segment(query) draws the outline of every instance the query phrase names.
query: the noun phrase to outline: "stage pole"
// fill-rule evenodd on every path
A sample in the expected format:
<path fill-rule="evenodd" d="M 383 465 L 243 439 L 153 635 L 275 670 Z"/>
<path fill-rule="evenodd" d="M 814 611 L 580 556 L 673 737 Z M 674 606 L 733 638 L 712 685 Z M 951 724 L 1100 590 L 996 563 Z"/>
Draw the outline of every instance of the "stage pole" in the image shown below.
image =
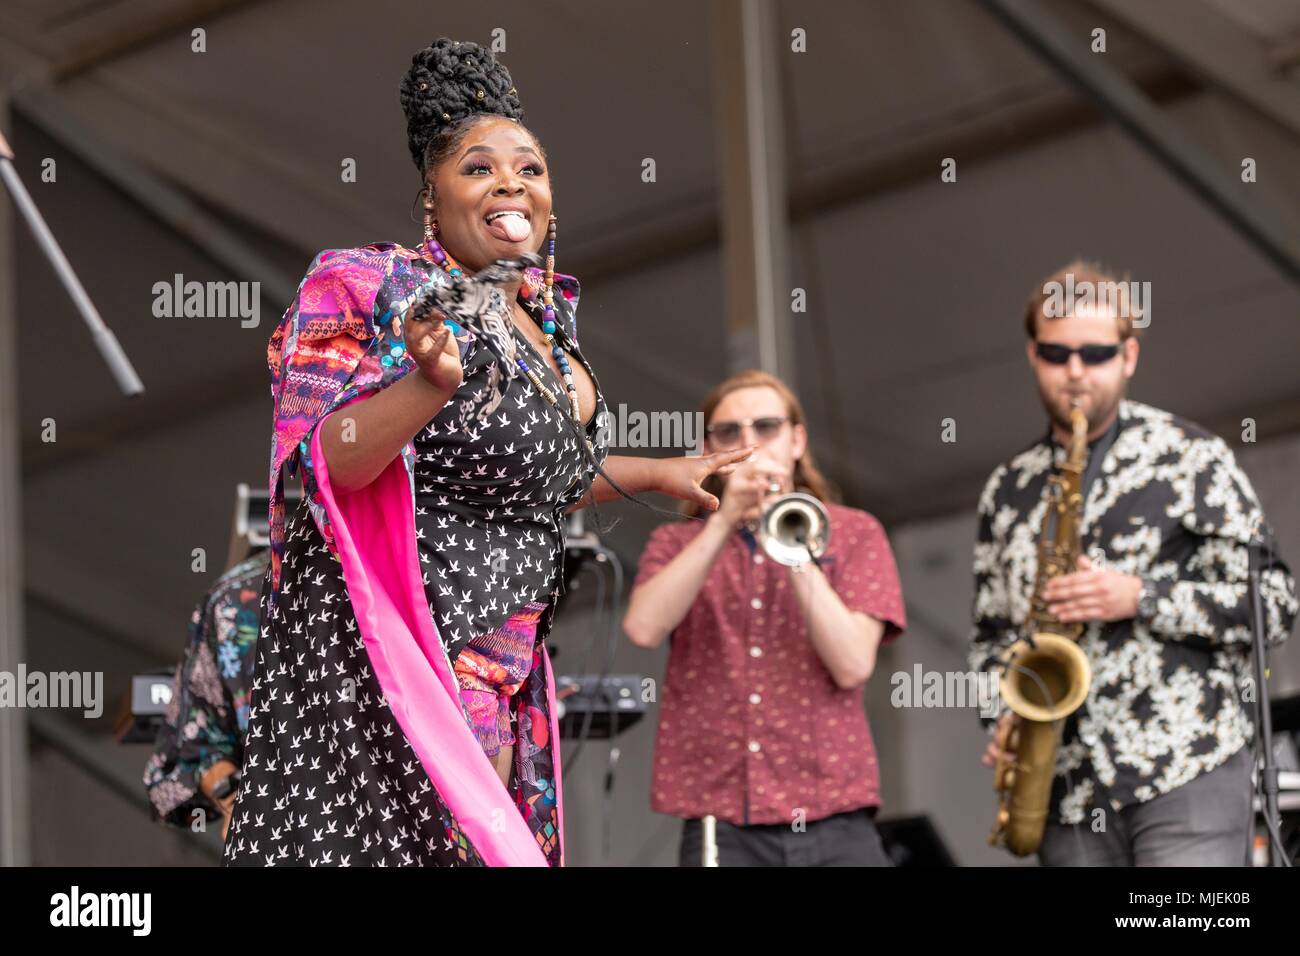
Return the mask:
<path fill-rule="evenodd" d="M 720 0 L 713 6 L 715 45 L 714 114 L 718 137 L 721 216 L 721 249 L 729 340 L 728 372 L 755 367 L 777 374 L 797 392 L 789 263 L 789 228 L 785 133 L 780 82 L 782 71 L 776 57 L 792 55 L 788 39 L 779 35 L 775 0 Z"/>
<path fill-rule="evenodd" d="M 15 286 L 17 268 L 12 206 L 0 198 L 0 670 L 15 674 L 24 654 L 21 493 L 20 476 L 20 440 L 17 312 Z M 0 707 L 0 866 L 30 866 L 30 833 L 28 735 L 24 709 L 18 707 Z M 8 85 L 0 82 L 0 130 L 11 130 Z"/>

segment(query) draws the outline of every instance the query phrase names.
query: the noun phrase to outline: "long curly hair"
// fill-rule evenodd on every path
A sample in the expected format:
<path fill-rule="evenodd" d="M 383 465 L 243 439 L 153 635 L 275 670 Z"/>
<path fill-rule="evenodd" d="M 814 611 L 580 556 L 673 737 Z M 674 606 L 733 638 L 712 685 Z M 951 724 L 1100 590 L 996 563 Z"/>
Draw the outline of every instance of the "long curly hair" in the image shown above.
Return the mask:
<path fill-rule="evenodd" d="M 706 398 L 701 409 L 706 425 L 710 423 L 718 406 L 728 394 L 741 389 L 755 387 L 770 387 L 780 396 L 786 408 L 791 425 L 806 425 L 806 417 L 800 401 L 790 388 L 777 376 L 764 371 L 751 369 L 734 374 L 715 387 Z M 822 473 L 816 464 L 810 443 L 795 464 L 793 483 L 796 490 L 810 494 L 821 501 L 838 503 L 841 499 L 838 490 Z M 723 489 L 723 480 L 712 474 L 700 486 L 720 499 Z M 681 511 L 689 517 L 701 517 L 707 514 L 698 504 L 686 503 Z"/>

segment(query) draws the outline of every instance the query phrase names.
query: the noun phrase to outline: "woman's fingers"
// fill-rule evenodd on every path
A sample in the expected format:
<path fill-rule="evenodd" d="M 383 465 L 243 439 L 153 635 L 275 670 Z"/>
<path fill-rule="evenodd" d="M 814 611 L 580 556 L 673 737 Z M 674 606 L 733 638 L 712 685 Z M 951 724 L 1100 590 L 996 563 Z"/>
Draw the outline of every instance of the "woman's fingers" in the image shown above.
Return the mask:
<path fill-rule="evenodd" d="M 726 452 L 713 453 L 704 459 L 704 464 L 708 470 L 706 474 L 715 474 L 721 476 L 731 475 L 741 464 L 752 456 L 755 449 L 751 447 L 731 450 Z"/>
<path fill-rule="evenodd" d="M 408 313 L 405 323 L 404 333 L 403 337 L 407 340 L 408 347 L 418 340 L 449 333 L 451 331 L 446 327 L 444 318 L 441 313 L 436 311 L 431 311 L 420 317 L 416 317 Z"/>
<path fill-rule="evenodd" d="M 720 504 L 719 499 L 712 494 L 706 491 L 697 483 L 692 483 L 689 489 L 689 500 L 693 503 L 698 505 L 710 511 L 716 511 Z"/>
<path fill-rule="evenodd" d="M 438 341 L 434 336 L 424 336 L 419 339 L 415 345 L 414 350 L 418 358 L 424 358 L 432 356 L 443 351 L 443 343 Z"/>
<path fill-rule="evenodd" d="M 446 326 L 440 323 L 436 328 L 431 329 L 420 337 L 419 342 L 422 354 L 429 355 L 447 350 L 448 341 L 452 338 L 450 331 Z"/>
<path fill-rule="evenodd" d="M 718 452 L 708 456 L 715 460 L 721 465 L 733 465 L 741 462 L 751 457 L 759 446 L 753 445 L 722 452 Z"/>

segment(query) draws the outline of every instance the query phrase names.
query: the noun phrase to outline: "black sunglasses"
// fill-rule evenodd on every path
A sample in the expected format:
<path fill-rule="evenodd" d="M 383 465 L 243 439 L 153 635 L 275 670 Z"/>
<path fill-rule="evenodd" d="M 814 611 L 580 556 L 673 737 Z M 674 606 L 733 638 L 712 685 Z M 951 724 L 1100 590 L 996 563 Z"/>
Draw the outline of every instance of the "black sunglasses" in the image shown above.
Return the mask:
<path fill-rule="evenodd" d="M 744 426 L 752 426 L 756 436 L 763 443 L 775 437 L 788 421 L 788 417 L 765 417 L 763 418 L 741 421 L 726 421 L 713 423 L 706 428 L 706 433 L 718 446 L 730 446 L 738 443 Z"/>
<path fill-rule="evenodd" d="M 1064 365 L 1068 363 L 1072 354 L 1078 354 L 1082 363 L 1087 366 L 1096 366 L 1110 361 L 1120 352 L 1121 344 L 1096 345 L 1096 344 L 1085 345 L 1078 348 L 1072 348 L 1059 344 L 1036 342 L 1036 353 L 1039 358 L 1053 365 Z"/>

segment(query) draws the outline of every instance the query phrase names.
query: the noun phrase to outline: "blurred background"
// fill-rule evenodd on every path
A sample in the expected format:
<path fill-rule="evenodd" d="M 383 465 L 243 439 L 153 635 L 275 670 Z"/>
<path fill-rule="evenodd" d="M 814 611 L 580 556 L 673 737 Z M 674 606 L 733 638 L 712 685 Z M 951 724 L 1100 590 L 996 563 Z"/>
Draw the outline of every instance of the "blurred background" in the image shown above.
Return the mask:
<path fill-rule="evenodd" d="M 965 669 L 975 500 L 990 469 L 1040 434 L 1044 420 L 1023 357 L 1022 306 L 1036 281 L 1079 255 L 1152 283 L 1152 319 L 1130 396 L 1197 420 L 1229 441 L 1252 479 L 1293 569 L 1300 560 L 1300 3 L 1293 0 L 874 0 L 847 2 L 474 3 L 312 0 L 8 0 L 0 9 L 0 118 L 20 175 L 148 389 L 124 400 L 44 257 L 7 201 L 0 204 L 0 379 L 2 669 L 104 671 L 106 705 L 97 721 L 68 710 L 2 711 L 4 794 L 18 822 L 5 846 L 32 864 L 213 864 L 217 840 L 151 824 L 140 776 L 149 746 L 117 743 L 114 731 L 132 674 L 176 665 L 192 608 L 225 565 L 238 482 L 265 488 L 271 420 L 265 343 L 317 251 L 381 240 L 415 246 L 421 228 L 410 218 L 418 187 L 396 89 L 414 51 L 442 35 L 489 44 L 498 30 L 531 127 L 549 152 L 559 227 L 557 267 L 582 281 L 579 333 L 612 409 L 689 412 L 728 371 L 762 363 L 785 374 L 805 402 L 816 454 L 847 500 L 885 522 L 900 566 L 911 627 L 882 657 L 864 694 L 882 765 L 883 819 L 925 816 L 959 864 L 1007 864 L 1011 858 L 984 846 L 994 807 L 990 775 L 977 761 L 985 739 L 972 710 L 891 708 L 892 672 Z M 673 865 L 680 822 L 648 809 L 655 708 L 611 743 L 594 739 L 565 778 L 568 859 L 577 865 Z M 260 320 L 155 317 L 153 285 L 188 280 L 260 282 Z M 556 623 L 557 671 L 603 656 L 616 621 L 583 575 Z M 622 504 L 601 511 L 620 523 L 602 536 L 630 577 L 655 516 Z M 639 651 L 615 636 L 613 671 L 661 679 L 667 650 Z M 1274 694 L 1300 691 L 1300 651 L 1294 640 L 1274 658 Z M 807 311 L 790 312 L 791 289 L 804 290 Z M 191 569 L 194 548 L 210 556 L 205 573 Z M 954 419 L 957 441 L 942 441 L 943 420 Z M 940 178 L 943 160 L 955 159 L 955 182 Z"/>

